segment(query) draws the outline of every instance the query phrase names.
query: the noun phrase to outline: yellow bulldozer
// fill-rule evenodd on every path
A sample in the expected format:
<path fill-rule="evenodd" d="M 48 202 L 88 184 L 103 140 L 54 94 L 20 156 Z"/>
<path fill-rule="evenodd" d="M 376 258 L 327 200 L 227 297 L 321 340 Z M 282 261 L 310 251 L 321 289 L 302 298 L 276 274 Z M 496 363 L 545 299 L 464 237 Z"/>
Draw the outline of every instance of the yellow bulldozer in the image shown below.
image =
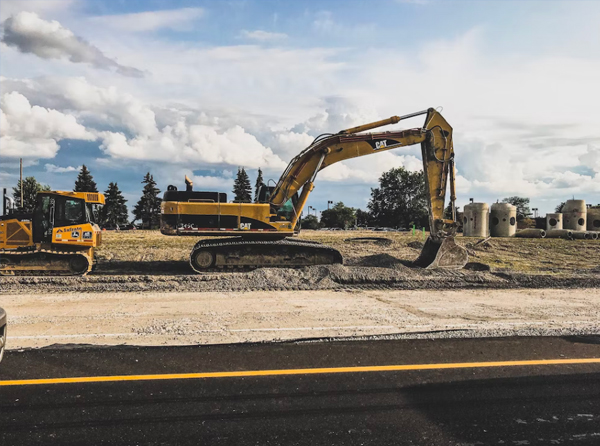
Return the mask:
<path fill-rule="evenodd" d="M 46 191 L 37 193 L 35 206 L 32 213 L 25 213 L 14 208 L 5 191 L 3 199 L 3 214 L 0 218 L 0 275 L 84 275 L 91 271 L 94 265 L 94 249 L 101 244 L 101 231 L 95 220 L 94 205 L 103 205 L 106 201 L 101 193 L 57 191 Z"/>
<path fill-rule="evenodd" d="M 180 191 L 174 186 L 169 186 L 163 197 L 161 212 L 161 231 L 164 235 L 215 237 L 201 240 L 191 250 L 190 265 L 195 271 L 200 272 L 221 268 L 244 269 L 262 267 L 294 267 L 312 265 L 343 263 L 341 252 L 316 242 L 292 238 L 299 233 L 299 219 L 314 184 L 318 172 L 335 163 L 349 159 L 378 153 L 415 144 L 421 145 L 425 178 L 427 182 L 430 235 L 415 265 L 422 267 L 462 268 L 469 260 L 466 251 L 453 242 L 456 230 L 455 173 L 452 128 L 439 112 L 432 108 L 425 110 L 364 125 L 317 137 L 312 144 L 291 161 L 274 187 L 262 186 L 257 203 L 228 203 L 226 193 L 193 191 L 193 184 L 186 176 L 186 191 Z M 425 123 L 423 127 L 376 133 L 362 133 L 369 130 L 425 114 Z M 449 183 L 452 218 L 444 218 L 445 200 Z"/>

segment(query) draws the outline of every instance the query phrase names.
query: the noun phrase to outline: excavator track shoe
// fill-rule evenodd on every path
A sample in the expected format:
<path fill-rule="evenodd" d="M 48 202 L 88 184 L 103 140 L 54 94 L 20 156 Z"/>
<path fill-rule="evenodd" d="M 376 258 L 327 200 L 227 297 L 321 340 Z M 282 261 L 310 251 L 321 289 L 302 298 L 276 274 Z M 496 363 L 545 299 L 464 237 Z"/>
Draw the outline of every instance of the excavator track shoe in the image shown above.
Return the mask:
<path fill-rule="evenodd" d="M 414 263 L 414 266 L 430 269 L 434 269 L 438 268 L 445 269 L 462 269 L 468 262 L 468 253 L 464 248 L 456 244 L 454 237 L 447 237 L 441 240 L 436 240 L 430 237 L 428 237 L 420 255 Z"/>
<path fill-rule="evenodd" d="M 261 240 L 247 240 L 235 237 L 218 241 L 210 240 L 203 240 L 197 243 L 190 256 L 190 265 L 195 272 L 204 272 L 218 270 L 224 268 L 236 270 L 244 270 L 265 267 L 275 268 L 280 267 L 292 268 L 315 265 L 342 264 L 343 258 L 340 252 L 330 247 L 310 241 L 296 240 L 287 238 L 275 241 Z"/>

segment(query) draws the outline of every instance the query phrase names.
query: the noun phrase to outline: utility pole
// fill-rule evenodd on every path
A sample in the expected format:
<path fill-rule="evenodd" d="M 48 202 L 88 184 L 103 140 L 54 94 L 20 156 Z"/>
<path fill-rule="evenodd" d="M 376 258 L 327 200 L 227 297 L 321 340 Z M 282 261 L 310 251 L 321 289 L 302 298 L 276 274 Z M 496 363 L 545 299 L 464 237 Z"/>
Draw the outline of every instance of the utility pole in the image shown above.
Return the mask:
<path fill-rule="evenodd" d="M 23 160 L 24 159 L 20 158 L 20 208 L 23 209 L 24 192 L 23 177 Z"/>

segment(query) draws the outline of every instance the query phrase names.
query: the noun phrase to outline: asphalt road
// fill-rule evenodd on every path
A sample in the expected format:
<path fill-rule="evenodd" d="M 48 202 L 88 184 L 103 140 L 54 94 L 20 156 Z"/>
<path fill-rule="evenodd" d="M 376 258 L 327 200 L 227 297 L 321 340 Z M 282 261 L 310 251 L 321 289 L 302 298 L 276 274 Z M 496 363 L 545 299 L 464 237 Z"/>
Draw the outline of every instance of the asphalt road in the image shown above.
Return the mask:
<path fill-rule="evenodd" d="M 0 445 L 51 444 L 104 444 L 367 445 L 497 445 L 600 444 L 600 362 L 576 363 L 570 359 L 600 358 L 600 337 L 373 341 L 173 347 L 62 349 L 9 351 L 0 367 Z M 320 371 L 308 374 L 299 369 L 288 375 L 269 372 L 264 376 L 211 377 L 168 377 L 144 380 L 144 375 L 239 371 L 284 370 L 297 369 L 393 365 L 417 365 L 406 370 L 370 371 L 343 370 L 343 374 Z M 15 381 L 36 379 L 111 376 L 113 381 L 30 384 Z M 489 362 L 542 360 L 557 359 L 571 363 L 504 365 Z M 448 368 L 425 369 L 421 364 L 456 364 Z M 139 376 L 128 382 L 118 375 Z"/>

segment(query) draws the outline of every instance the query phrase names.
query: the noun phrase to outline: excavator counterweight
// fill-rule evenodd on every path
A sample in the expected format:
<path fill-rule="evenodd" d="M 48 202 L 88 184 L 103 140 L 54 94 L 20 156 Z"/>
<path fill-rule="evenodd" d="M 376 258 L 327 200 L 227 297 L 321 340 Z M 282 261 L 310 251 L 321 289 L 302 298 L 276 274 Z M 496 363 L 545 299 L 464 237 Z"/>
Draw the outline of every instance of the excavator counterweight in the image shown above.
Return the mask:
<path fill-rule="evenodd" d="M 164 196 L 161 211 L 161 232 L 166 235 L 186 236 L 233 237 L 222 241 L 200 241 L 193 249 L 190 258 L 191 267 L 199 272 L 221 267 L 235 267 L 254 268 L 263 266 L 282 267 L 342 263 L 342 255 L 331 248 L 312 242 L 289 238 L 298 234 L 299 218 L 315 183 L 318 172 L 337 162 L 416 144 L 421 145 L 428 200 L 430 235 L 415 266 L 434 268 L 462 268 L 468 261 L 467 251 L 453 242 L 456 229 L 454 152 L 451 127 L 438 111 L 432 108 L 424 111 L 398 116 L 319 137 L 291 161 L 274 187 L 262 186 L 258 203 L 228 203 L 225 193 L 191 191 L 191 181 L 186 179 L 186 192 L 170 185 Z M 384 132 L 362 133 L 382 126 L 399 122 L 420 115 L 427 115 L 423 127 Z M 449 188 L 452 213 L 451 219 L 444 218 L 445 200 Z"/>

